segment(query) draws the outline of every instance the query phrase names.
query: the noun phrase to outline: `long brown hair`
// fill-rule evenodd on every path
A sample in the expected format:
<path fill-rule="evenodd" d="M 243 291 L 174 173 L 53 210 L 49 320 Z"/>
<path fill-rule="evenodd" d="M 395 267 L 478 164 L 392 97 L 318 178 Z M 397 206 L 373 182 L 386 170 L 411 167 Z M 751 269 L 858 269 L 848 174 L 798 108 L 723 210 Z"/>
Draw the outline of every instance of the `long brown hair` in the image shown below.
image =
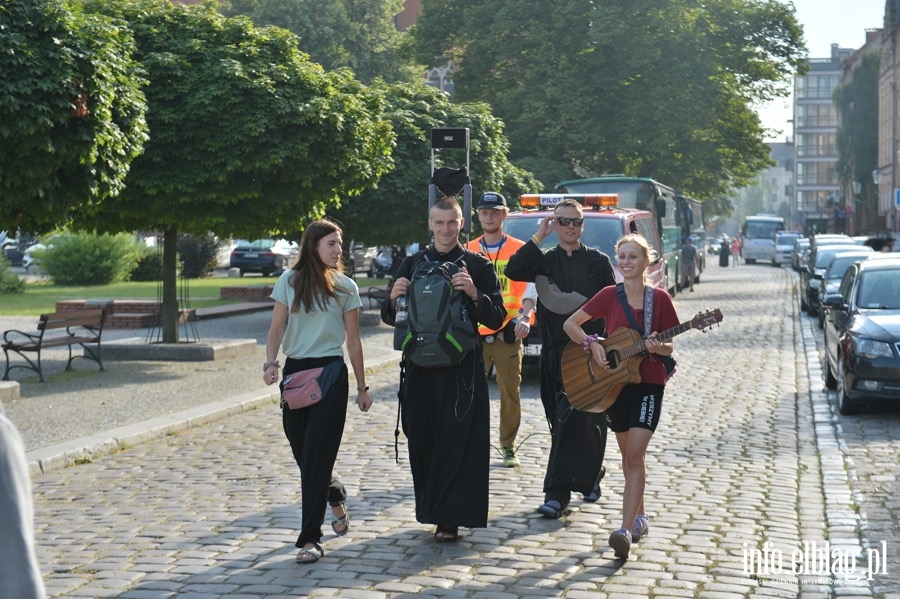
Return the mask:
<path fill-rule="evenodd" d="M 326 310 L 328 299 L 337 298 L 338 292 L 346 290 L 335 283 L 335 274 L 342 272 L 342 262 L 336 268 L 328 267 L 322 261 L 317 250 L 318 241 L 335 232 L 342 236 L 341 228 L 335 223 L 327 219 L 315 220 L 306 228 L 301 239 L 299 256 L 296 263 L 292 268 L 293 273 L 290 282 L 295 294 L 290 311 L 299 312 L 301 305 L 308 314 L 315 308 Z"/>

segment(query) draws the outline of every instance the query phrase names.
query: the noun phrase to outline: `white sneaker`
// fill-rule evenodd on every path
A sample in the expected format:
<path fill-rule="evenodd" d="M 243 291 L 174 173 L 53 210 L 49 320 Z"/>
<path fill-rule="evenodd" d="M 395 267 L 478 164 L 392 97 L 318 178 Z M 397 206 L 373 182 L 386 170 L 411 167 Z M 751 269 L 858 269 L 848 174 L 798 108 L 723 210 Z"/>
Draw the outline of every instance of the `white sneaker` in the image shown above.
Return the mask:
<path fill-rule="evenodd" d="M 635 518 L 631 531 L 633 543 L 637 543 L 642 538 L 648 535 L 649 531 L 649 517 L 646 515 L 640 515 Z"/>

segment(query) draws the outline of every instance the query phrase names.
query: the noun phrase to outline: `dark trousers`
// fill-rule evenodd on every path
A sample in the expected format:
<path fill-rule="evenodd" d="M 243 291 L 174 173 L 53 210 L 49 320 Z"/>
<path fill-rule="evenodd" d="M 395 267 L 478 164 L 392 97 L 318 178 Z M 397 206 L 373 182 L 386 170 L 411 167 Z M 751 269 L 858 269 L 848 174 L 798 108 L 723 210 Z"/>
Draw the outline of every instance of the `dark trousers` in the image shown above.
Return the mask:
<path fill-rule="evenodd" d="M 563 389 L 560 361 L 564 345 L 550 346 L 545 344 L 541 356 L 541 397 L 551 434 L 551 447 L 543 487 L 545 501 L 556 500 L 563 506 L 567 506 L 574 491 L 587 495 L 591 493 L 602 477 L 607 435 L 607 425 L 605 415 L 580 411 L 571 407 Z"/>
<path fill-rule="evenodd" d="M 322 527 L 326 505 L 336 505 L 346 499 L 346 492 L 343 486 L 332 474 L 342 437 L 346 416 L 349 387 L 347 368 L 345 364 L 338 378 L 319 403 L 303 409 L 292 410 L 282 405 L 283 428 L 301 475 L 301 487 L 302 523 L 296 546 L 303 547 L 306 543 L 319 542 L 322 536 Z M 286 359 L 284 374 L 321 366 L 340 357 L 330 358 Z"/>

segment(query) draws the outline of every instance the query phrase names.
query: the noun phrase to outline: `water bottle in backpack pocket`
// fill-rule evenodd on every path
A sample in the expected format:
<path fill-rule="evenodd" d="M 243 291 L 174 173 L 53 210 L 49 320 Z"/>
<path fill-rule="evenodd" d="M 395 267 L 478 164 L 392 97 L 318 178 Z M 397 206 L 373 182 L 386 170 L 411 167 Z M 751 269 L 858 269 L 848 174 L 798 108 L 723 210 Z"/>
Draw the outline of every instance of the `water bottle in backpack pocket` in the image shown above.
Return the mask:
<path fill-rule="evenodd" d="M 394 335 L 393 346 L 395 350 L 402 350 L 404 341 L 408 333 L 408 298 L 405 294 L 397 298 L 395 306 L 395 314 Z"/>
<path fill-rule="evenodd" d="M 456 263 L 424 260 L 413 269 L 408 295 L 407 330 L 399 346 L 414 364 L 424 367 L 444 367 L 459 363 L 476 345 L 475 323 L 469 318 L 466 294 L 453 288 L 451 277 L 461 270 Z"/>

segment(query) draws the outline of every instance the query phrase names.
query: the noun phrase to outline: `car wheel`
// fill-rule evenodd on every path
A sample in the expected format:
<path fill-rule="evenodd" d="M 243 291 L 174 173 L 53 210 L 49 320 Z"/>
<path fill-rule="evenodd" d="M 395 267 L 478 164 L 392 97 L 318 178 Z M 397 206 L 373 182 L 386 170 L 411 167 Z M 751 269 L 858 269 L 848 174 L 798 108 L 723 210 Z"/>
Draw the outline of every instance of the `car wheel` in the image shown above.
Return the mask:
<path fill-rule="evenodd" d="M 239 276 L 242 277 L 243 277 L 246 271 L 243 269 L 239 269 Z"/>
<path fill-rule="evenodd" d="M 824 329 L 824 312 L 825 311 L 820 308 L 818 311 L 818 326 L 820 329 Z"/>
<path fill-rule="evenodd" d="M 838 369 L 836 378 L 837 398 L 837 404 L 838 412 L 842 415 L 852 415 L 857 412 L 857 408 L 845 391 L 845 379 L 841 357 L 838 355 Z"/>
<path fill-rule="evenodd" d="M 800 307 L 801 311 L 807 311 L 808 307 L 806 299 L 807 299 L 806 293 L 802 292 L 800 294 Z"/>
<path fill-rule="evenodd" d="M 807 302 L 807 313 L 810 317 L 814 317 L 817 316 L 819 312 L 818 308 L 812 306 L 811 303 Z"/>

